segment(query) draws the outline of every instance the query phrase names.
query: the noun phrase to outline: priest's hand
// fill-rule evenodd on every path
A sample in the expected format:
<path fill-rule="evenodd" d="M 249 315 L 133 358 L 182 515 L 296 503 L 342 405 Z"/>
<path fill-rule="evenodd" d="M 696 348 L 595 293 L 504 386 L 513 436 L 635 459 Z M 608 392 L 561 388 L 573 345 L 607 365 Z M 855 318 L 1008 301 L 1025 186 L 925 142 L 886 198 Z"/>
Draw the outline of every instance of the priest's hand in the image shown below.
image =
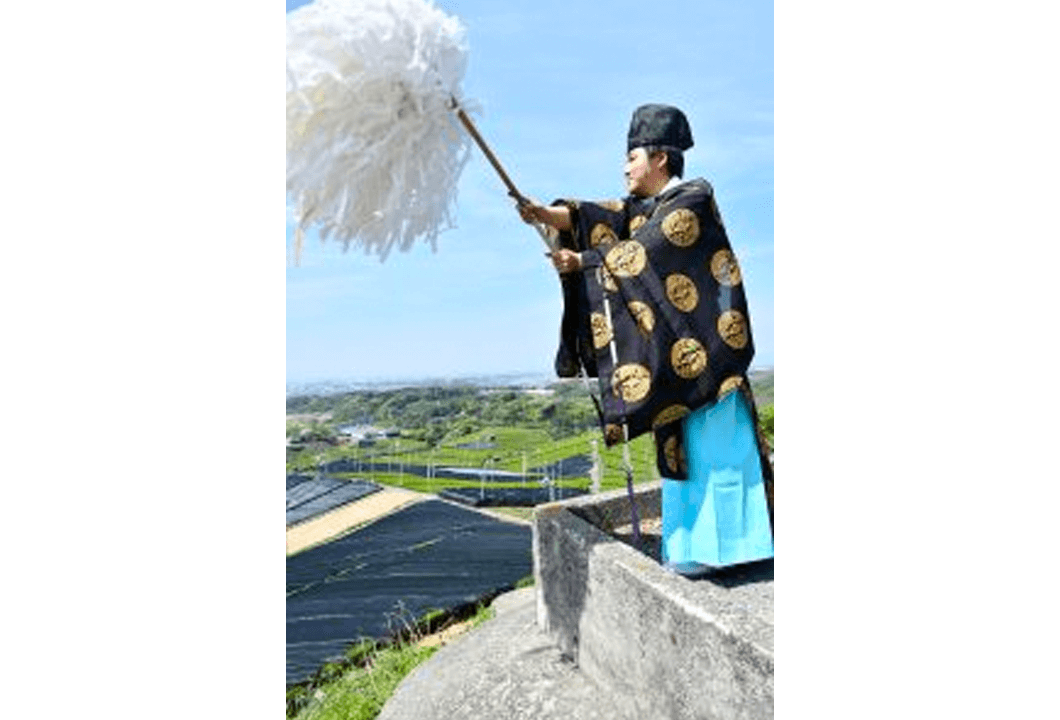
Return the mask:
<path fill-rule="evenodd" d="M 517 209 L 523 221 L 530 224 L 541 223 L 548 225 L 562 231 L 568 231 L 572 229 L 569 208 L 563 205 L 544 206 L 533 200 L 527 199 L 526 201 L 518 204 Z"/>
<path fill-rule="evenodd" d="M 528 224 L 532 224 L 544 221 L 542 215 L 545 208 L 533 200 L 529 200 L 516 206 L 522 220 Z"/>
<path fill-rule="evenodd" d="M 564 274 L 582 269 L 582 264 L 580 254 L 567 249 L 562 248 L 548 255 L 553 265 L 560 274 Z"/>

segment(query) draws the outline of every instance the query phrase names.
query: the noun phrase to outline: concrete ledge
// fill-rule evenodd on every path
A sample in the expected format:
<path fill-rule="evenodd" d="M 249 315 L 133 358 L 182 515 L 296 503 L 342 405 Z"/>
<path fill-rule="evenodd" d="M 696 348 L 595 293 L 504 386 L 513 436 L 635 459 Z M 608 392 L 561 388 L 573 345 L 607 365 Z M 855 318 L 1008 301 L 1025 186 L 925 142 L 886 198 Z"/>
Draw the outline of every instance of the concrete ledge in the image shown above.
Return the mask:
<path fill-rule="evenodd" d="M 717 577 L 692 581 L 666 571 L 657 560 L 625 543 L 613 534 L 632 520 L 626 490 L 620 490 L 537 507 L 533 530 L 537 624 L 591 681 L 613 693 L 620 706 L 631 708 L 635 717 L 723 720 L 773 718 L 773 588 L 772 560 L 722 572 Z M 635 496 L 639 516 L 646 526 L 660 514 L 661 482 L 637 488 Z"/>

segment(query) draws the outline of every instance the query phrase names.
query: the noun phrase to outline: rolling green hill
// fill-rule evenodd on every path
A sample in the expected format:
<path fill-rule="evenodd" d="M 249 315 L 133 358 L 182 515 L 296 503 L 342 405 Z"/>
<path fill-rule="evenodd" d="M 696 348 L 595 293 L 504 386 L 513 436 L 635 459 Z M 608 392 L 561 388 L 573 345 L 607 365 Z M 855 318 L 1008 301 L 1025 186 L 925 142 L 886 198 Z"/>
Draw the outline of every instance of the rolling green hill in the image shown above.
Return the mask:
<path fill-rule="evenodd" d="M 477 481 L 432 480 L 402 470 L 410 465 L 431 466 L 487 467 L 514 472 L 550 465 L 564 458 L 580 455 L 591 457 L 595 447 L 603 468 L 602 489 L 624 486 L 622 447 L 605 448 L 600 434 L 596 413 L 584 383 L 571 379 L 540 388 L 456 385 L 349 391 L 327 395 L 289 397 L 287 431 L 289 441 L 303 440 L 288 446 L 287 472 L 312 472 L 322 463 L 342 458 L 373 465 L 372 476 L 379 481 L 434 493 L 443 486 L 478 485 Z M 763 428 L 769 441 L 773 443 L 773 371 L 752 372 L 750 378 Z M 653 439 L 646 434 L 630 442 L 630 456 L 637 482 L 657 479 Z M 375 437 L 358 442 L 343 434 L 369 428 L 390 430 L 389 437 Z M 561 484 L 588 488 L 589 478 L 564 480 Z"/>

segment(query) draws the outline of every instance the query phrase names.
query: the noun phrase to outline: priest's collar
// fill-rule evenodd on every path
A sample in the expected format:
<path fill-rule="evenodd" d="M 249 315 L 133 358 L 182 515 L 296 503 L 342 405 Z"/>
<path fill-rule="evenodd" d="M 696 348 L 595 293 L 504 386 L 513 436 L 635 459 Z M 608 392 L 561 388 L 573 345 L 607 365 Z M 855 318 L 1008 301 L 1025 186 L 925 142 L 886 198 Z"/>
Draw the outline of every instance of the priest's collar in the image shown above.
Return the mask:
<path fill-rule="evenodd" d="M 676 176 L 672 176 L 656 196 L 663 194 L 684 182 L 682 178 Z"/>

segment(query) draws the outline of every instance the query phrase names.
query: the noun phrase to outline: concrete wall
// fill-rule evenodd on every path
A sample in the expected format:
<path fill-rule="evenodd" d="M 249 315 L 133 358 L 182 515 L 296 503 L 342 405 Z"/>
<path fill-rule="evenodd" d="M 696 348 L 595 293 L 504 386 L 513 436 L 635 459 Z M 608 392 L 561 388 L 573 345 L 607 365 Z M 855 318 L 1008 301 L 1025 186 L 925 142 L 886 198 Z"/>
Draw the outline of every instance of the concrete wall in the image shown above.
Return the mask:
<path fill-rule="evenodd" d="M 561 651 L 597 684 L 616 695 L 634 718 L 713 719 L 771 718 L 773 714 L 773 568 L 708 580 L 692 581 L 667 572 L 653 559 L 617 539 L 611 532 L 630 522 L 630 506 L 625 489 L 541 506 L 535 512 L 533 535 L 538 625 L 552 637 Z M 660 516 L 660 483 L 639 487 L 635 497 L 641 520 Z"/>

